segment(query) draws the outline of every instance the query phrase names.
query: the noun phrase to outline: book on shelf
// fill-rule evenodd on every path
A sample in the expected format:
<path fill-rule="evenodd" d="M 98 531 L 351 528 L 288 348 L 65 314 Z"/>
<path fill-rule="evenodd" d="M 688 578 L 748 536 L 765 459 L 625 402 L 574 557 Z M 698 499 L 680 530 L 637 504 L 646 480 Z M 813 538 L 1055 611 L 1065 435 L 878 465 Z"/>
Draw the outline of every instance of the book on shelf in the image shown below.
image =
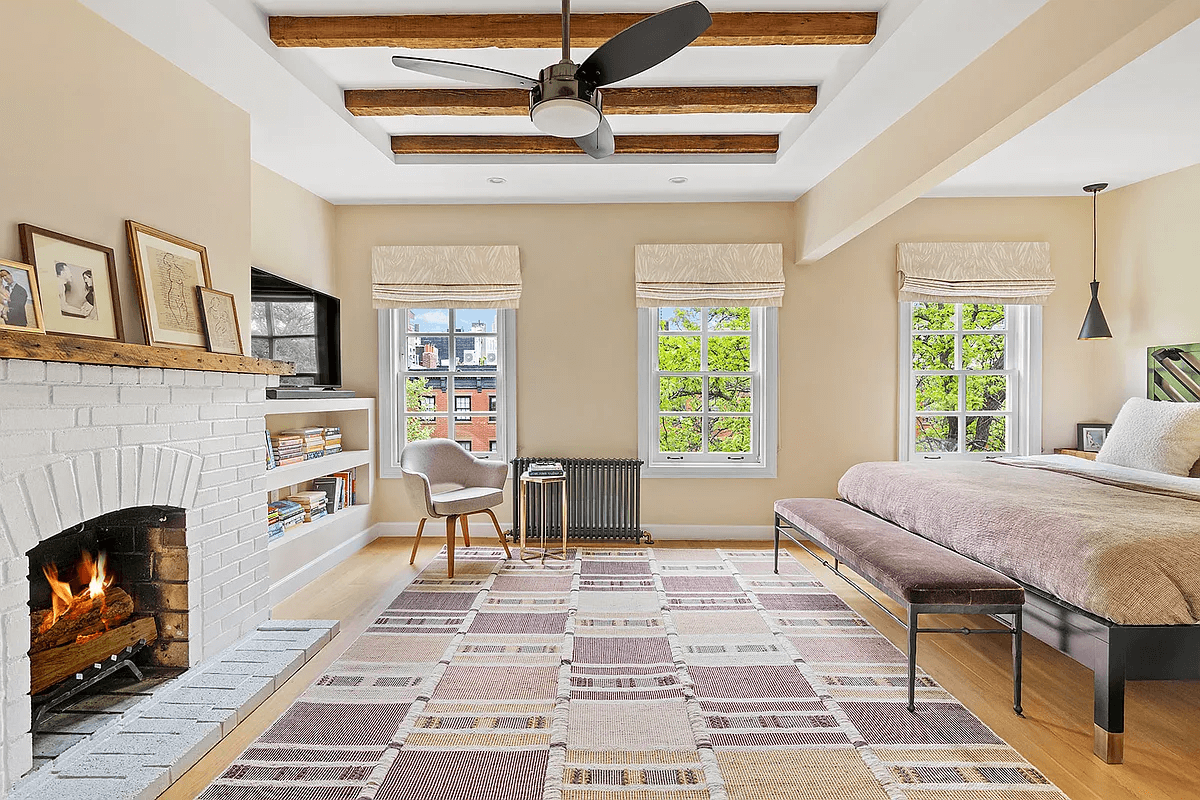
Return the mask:
<path fill-rule="evenodd" d="M 264 431 L 265 442 L 266 446 L 266 469 L 274 469 L 277 465 L 277 461 L 274 448 L 273 448 L 269 431 Z"/>
<path fill-rule="evenodd" d="M 304 522 L 305 510 L 300 504 L 289 500 L 278 500 L 268 504 L 268 532 L 270 537 L 275 530 L 275 535 L 281 535 L 283 531 Z"/>
<path fill-rule="evenodd" d="M 321 491 L 302 491 L 289 496 L 288 500 L 298 503 L 304 509 L 305 522 L 310 522 L 323 516 L 326 511 L 326 494 Z"/>
<path fill-rule="evenodd" d="M 326 495 L 326 511 L 331 514 L 344 509 L 344 479 L 334 475 L 313 479 L 314 490 L 323 491 Z"/>
<path fill-rule="evenodd" d="M 357 495 L 356 468 L 351 469 L 330 474 L 333 477 L 339 477 L 343 479 L 343 494 L 344 506 L 357 505 Z"/>
<path fill-rule="evenodd" d="M 560 462 L 532 462 L 526 470 L 526 474 L 532 477 L 557 477 L 565 475 L 565 470 Z"/>

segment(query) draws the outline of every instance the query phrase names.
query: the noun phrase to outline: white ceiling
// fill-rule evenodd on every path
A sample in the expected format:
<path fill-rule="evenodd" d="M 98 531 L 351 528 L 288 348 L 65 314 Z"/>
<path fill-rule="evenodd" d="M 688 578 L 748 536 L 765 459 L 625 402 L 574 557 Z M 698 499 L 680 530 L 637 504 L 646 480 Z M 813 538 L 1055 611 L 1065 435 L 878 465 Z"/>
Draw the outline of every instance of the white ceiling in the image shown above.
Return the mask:
<path fill-rule="evenodd" d="M 1195 22 L 1100 82 L 940 185 L 931 194 L 935 196 L 1032 196 L 1083 195 L 1082 186 L 1103 180 L 1115 188 L 1200 163 L 1200 22 Z"/>
<path fill-rule="evenodd" d="M 616 157 L 597 163 L 583 155 L 545 158 L 479 157 L 444 163 L 395 163 L 388 142 L 392 133 L 533 133 L 524 117 L 354 118 L 343 109 L 343 89 L 456 85 L 398 70 L 390 64 L 391 49 L 319 49 L 275 48 L 266 30 L 268 14 L 448 13 L 461 12 L 558 12 L 557 0 L 283 0 L 81 0 L 106 18 L 250 113 L 254 160 L 335 203 L 517 203 L 795 200 L 1041 6 L 1045 0 L 735 0 L 706 2 L 713 11 L 880 10 L 879 34 L 871 45 L 773 48 L 689 48 L 663 64 L 629 81 L 625 85 L 814 83 L 819 86 L 818 108 L 808 115 L 734 115 L 612 116 L 613 129 L 618 133 L 735 132 L 782 134 L 780 156 L 717 161 L 710 157 Z M 455 59 L 532 75 L 558 58 L 556 51 L 481 49 L 420 52 L 423 56 Z M 676 0 L 577 0 L 573 11 L 659 11 Z M 687 176 L 686 184 L 669 183 L 668 177 Z M 487 182 L 492 175 L 507 179 L 501 186 Z"/>

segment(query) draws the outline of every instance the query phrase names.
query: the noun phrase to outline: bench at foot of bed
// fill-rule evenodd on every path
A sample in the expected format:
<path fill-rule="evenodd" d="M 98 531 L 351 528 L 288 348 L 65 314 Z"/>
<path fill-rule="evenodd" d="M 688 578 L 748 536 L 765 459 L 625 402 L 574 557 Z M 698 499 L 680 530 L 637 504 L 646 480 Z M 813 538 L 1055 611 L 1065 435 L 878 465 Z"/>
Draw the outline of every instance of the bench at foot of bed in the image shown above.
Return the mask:
<path fill-rule="evenodd" d="M 844 502 L 829 499 L 803 498 L 775 502 L 775 569 L 777 573 L 781 534 L 799 545 L 849 583 L 908 631 L 908 709 L 914 711 L 917 639 L 919 633 L 1007 634 L 1013 637 L 1013 710 L 1021 715 L 1021 641 L 1024 589 L 1016 582 L 987 567 Z M 1012 624 L 1004 629 L 920 628 L 920 614 L 1011 614 Z M 907 610 L 907 621 L 900 619 L 842 572 L 840 564 L 844 563 Z M 832 564 L 805 546 L 805 540 L 817 544 L 835 559 Z"/>

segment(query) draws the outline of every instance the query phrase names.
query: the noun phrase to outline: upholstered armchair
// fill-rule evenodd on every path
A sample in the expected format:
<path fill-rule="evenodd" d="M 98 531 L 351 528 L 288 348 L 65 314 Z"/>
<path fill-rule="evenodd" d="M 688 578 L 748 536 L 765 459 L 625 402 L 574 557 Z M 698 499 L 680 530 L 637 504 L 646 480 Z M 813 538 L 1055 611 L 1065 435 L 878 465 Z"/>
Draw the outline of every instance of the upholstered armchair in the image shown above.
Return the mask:
<path fill-rule="evenodd" d="M 460 521 L 465 546 L 471 546 L 467 517 L 472 514 L 485 513 L 490 517 L 507 557 L 512 556 L 492 508 L 503 502 L 503 488 L 509 471 L 506 463 L 477 459 L 453 441 L 445 439 L 432 439 L 410 443 L 403 449 L 400 459 L 404 485 L 412 504 L 425 513 L 419 523 L 410 561 L 414 563 L 424 526 L 428 518 L 446 518 L 447 576 L 454 577 L 455 528 Z"/>

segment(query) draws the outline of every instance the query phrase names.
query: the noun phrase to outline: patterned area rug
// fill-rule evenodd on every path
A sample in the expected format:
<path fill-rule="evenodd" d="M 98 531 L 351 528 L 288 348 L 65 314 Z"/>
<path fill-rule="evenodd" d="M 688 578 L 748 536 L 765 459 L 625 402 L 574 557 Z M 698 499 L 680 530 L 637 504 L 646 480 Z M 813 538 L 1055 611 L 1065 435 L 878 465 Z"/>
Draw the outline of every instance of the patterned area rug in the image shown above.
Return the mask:
<path fill-rule="evenodd" d="M 503 559 L 500 549 L 478 547 L 456 550 L 456 577 L 446 579 L 444 554 L 427 567 L 338 661 L 206 790 L 202 800 L 948 800 L 1058 800 L 1065 795 L 925 674 L 919 676 L 917 713 L 906 711 L 905 656 L 789 555 L 781 557 L 781 575 L 773 574 L 770 552 L 666 549 L 576 549 L 572 560 L 539 564 Z"/>

